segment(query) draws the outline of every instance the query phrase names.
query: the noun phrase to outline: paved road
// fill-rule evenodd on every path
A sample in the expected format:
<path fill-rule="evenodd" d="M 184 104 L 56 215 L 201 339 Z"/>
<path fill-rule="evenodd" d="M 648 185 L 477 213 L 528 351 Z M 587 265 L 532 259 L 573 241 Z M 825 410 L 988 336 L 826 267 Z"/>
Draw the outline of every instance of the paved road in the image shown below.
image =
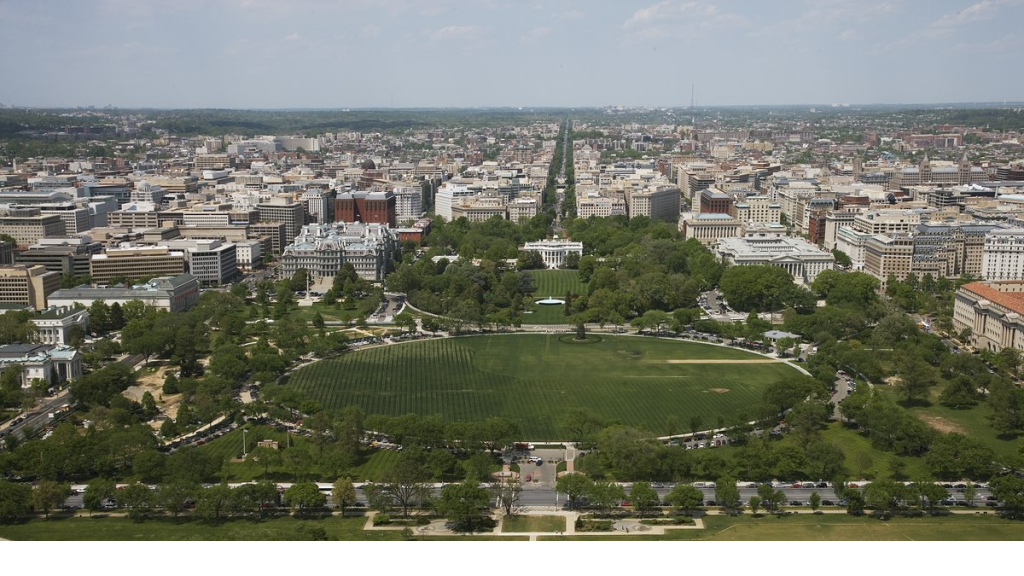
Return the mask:
<path fill-rule="evenodd" d="M 48 415 L 65 404 L 69 403 L 70 389 L 65 389 L 58 392 L 55 396 L 44 398 L 38 401 L 36 405 L 24 415 L 25 420 L 13 426 L 8 423 L 0 426 L 0 432 L 8 433 L 20 439 L 24 437 L 23 431 L 26 427 L 30 427 L 34 430 L 38 430 L 49 424 L 53 421 Z"/>

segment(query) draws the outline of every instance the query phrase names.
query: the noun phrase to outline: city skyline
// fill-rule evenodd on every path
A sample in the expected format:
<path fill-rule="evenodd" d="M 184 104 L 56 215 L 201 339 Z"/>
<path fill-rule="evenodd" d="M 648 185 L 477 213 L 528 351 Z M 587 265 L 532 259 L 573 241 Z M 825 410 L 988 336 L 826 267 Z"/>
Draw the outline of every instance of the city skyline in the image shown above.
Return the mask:
<path fill-rule="evenodd" d="M 283 4 L 261 0 L 184 1 L 167 4 L 105 0 L 91 3 L 0 1 L 0 74 L 22 80 L 0 87 L 0 102 L 6 106 L 55 107 L 83 105 L 158 108 L 348 108 L 688 106 L 693 98 L 699 106 L 830 104 L 924 104 L 1016 101 L 1024 91 L 1024 78 L 1005 73 L 1024 55 L 1024 39 L 1012 31 L 1024 14 L 1024 1 L 988 0 L 977 2 L 791 2 L 781 6 L 742 2 L 662 2 L 590 3 L 573 1 L 529 3 L 385 0 L 381 2 L 304 0 Z"/>

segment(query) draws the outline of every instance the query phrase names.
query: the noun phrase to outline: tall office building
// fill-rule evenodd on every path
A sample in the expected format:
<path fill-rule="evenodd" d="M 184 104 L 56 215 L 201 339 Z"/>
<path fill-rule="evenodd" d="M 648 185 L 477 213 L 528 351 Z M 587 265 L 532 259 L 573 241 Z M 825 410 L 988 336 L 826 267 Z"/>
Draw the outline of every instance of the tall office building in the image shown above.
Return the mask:
<path fill-rule="evenodd" d="M 16 265 L 7 267 L 0 267 L 0 302 L 30 305 L 39 311 L 47 307 L 46 300 L 49 295 L 60 288 L 60 274 L 47 271 L 45 267 L 40 265 Z"/>

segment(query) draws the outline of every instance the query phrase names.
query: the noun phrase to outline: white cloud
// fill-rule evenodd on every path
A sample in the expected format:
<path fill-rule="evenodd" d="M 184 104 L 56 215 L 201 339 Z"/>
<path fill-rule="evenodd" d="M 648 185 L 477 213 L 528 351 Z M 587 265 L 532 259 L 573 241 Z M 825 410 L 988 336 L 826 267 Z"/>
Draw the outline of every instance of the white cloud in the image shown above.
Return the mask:
<path fill-rule="evenodd" d="M 301 39 L 301 35 L 296 32 L 287 35 L 282 38 L 282 41 L 293 42 L 297 41 Z"/>
<path fill-rule="evenodd" d="M 702 16 L 706 17 L 713 16 L 720 12 L 715 4 L 706 4 L 694 1 L 686 2 L 681 2 L 669 0 L 664 0 L 648 7 L 638 10 L 624 22 L 623 27 L 628 28 L 658 23 L 666 19 L 675 19 L 687 16 Z"/>
<path fill-rule="evenodd" d="M 546 27 L 536 27 L 531 30 L 520 37 L 520 41 L 525 44 L 535 44 L 544 38 L 550 35 L 553 29 Z"/>
<path fill-rule="evenodd" d="M 431 39 L 435 41 L 460 40 L 465 40 L 474 39 L 480 36 L 483 30 L 481 27 L 473 25 L 467 26 L 460 26 L 455 25 L 445 27 L 435 31 L 431 35 Z"/>

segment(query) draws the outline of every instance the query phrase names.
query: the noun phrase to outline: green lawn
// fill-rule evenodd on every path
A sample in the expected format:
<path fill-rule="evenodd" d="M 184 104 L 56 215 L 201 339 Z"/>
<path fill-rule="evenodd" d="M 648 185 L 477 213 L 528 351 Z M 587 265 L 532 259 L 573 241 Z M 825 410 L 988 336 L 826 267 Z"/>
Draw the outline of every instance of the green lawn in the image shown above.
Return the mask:
<path fill-rule="evenodd" d="M 540 532 L 553 532 L 566 530 L 566 521 L 564 517 L 558 516 L 536 516 L 518 515 L 504 518 L 501 531 L 505 533 Z"/>
<path fill-rule="evenodd" d="M 439 414 L 452 421 L 480 420 L 497 414 L 519 422 L 525 436 L 535 439 L 556 438 L 561 434 L 557 422 L 568 408 L 580 407 L 589 409 L 607 419 L 661 433 L 670 414 L 685 423 L 693 414 L 700 414 L 705 422 L 715 422 L 719 413 L 727 419 L 758 404 L 763 387 L 770 382 L 796 374 L 787 364 L 671 364 L 668 359 L 764 359 L 746 352 L 696 343 L 636 337 L 600 335 L 601 342 L 584 344 L 571 342 L 571 336 L 515 334 L 413 342 L 353 352 L 317 363 L 294 373 L 288 383 L 330 409 L 357 404 L 369 414 Z"/>
<path fill-rule="evenodd" d="M 953 515 L 945 517 L 893 518 L 883 521 L 869 517 L 855 517 L 839 514 L 816 515 L 802 513 L 778 517 L 768 515 L 758 518 L 745 515 L 739 517 L 709 516 L 704 518 L 705 530 L 670 530 L 664 535 L 603 537 L 607 540 L 699 540 L 722 541 L 927 541 L 1011 541 L 1024 540 L 1024 524 L 990 515 Z M 574 536 L 566 539 L 592 540 L 596 537 Z M 545 540 L 557 540 L 565 537 L 539 537 Z"/>
<path fill-rule="evenodd" d="M 908 409 L 933 427 L 944 432 L 957 432 L 982 441 L 992 449 L 998 458 L 1005 460 L 1016 456 L 1019 445 L 1017 438 L 1000 438 L 992 427 L 989 418 L 992 412 L 986 402 L 981 402 L 973 408 L 961 410 L 945 407 L 938 402 L 944 383 L 929 390 L 928 405 L 910 405 Z M 882 385 L 875 387 L 895 400 L 899 400 L 895 388 Z"/>
<path fill-rule="evenodd" d="M 829 425 L 822 433 L 822 439 L 839 447 L 846 454 L 845 467 L 851 478 L 860 479 L 862 466 L 864 470 L 864 477 L 870 479 L 889 476 L 893 453 L 874 448 L 868 438 L 860 434 L 853 428 L 848 428 L 835 421 Z M 906 466 L 906 476 L 910 478 L 925 478 L 930 477 L 930 473 L 922 457 L 900 457 Z M 790 436 L 785 440 L 790 442 Z"/>
<path fill-rule="evenodd" d="M 299 526 L 322 527 L 331 539 L 371 541 L 403 540 L 401 531 L 364 531 L 365 517 L 331 517 L 320 519 L 301 520 L 290 517 L 281 517 L 261 521 L 247 520 L 230 520 L 214 524 L 193 520 L 161 518 L 137 522 L 122 517 L 73 518 L 34 520 L 18 524 L 0 525 L 0 537 L 12 540 L 88 540 L 111 541 L 150 540 L 247 540 L 251 541 L 300 539 Z M 486 536 L 466 537 L 453 536 L 445 539 L 464 539 L 495 540 L 495 537 Z M 517 538 L 501 537 L 506 540 Z"/>
<path fill-rule="evenodd" d="M 538 270 L 532 272 L 536 289 L 534 293 L 535 298 L 541 299 L 549 296 L 560 299 L 565 297 L 566 291 L 575 294 L 585 294 L 587 285 L 580 283 L 577 270 Z"/>

